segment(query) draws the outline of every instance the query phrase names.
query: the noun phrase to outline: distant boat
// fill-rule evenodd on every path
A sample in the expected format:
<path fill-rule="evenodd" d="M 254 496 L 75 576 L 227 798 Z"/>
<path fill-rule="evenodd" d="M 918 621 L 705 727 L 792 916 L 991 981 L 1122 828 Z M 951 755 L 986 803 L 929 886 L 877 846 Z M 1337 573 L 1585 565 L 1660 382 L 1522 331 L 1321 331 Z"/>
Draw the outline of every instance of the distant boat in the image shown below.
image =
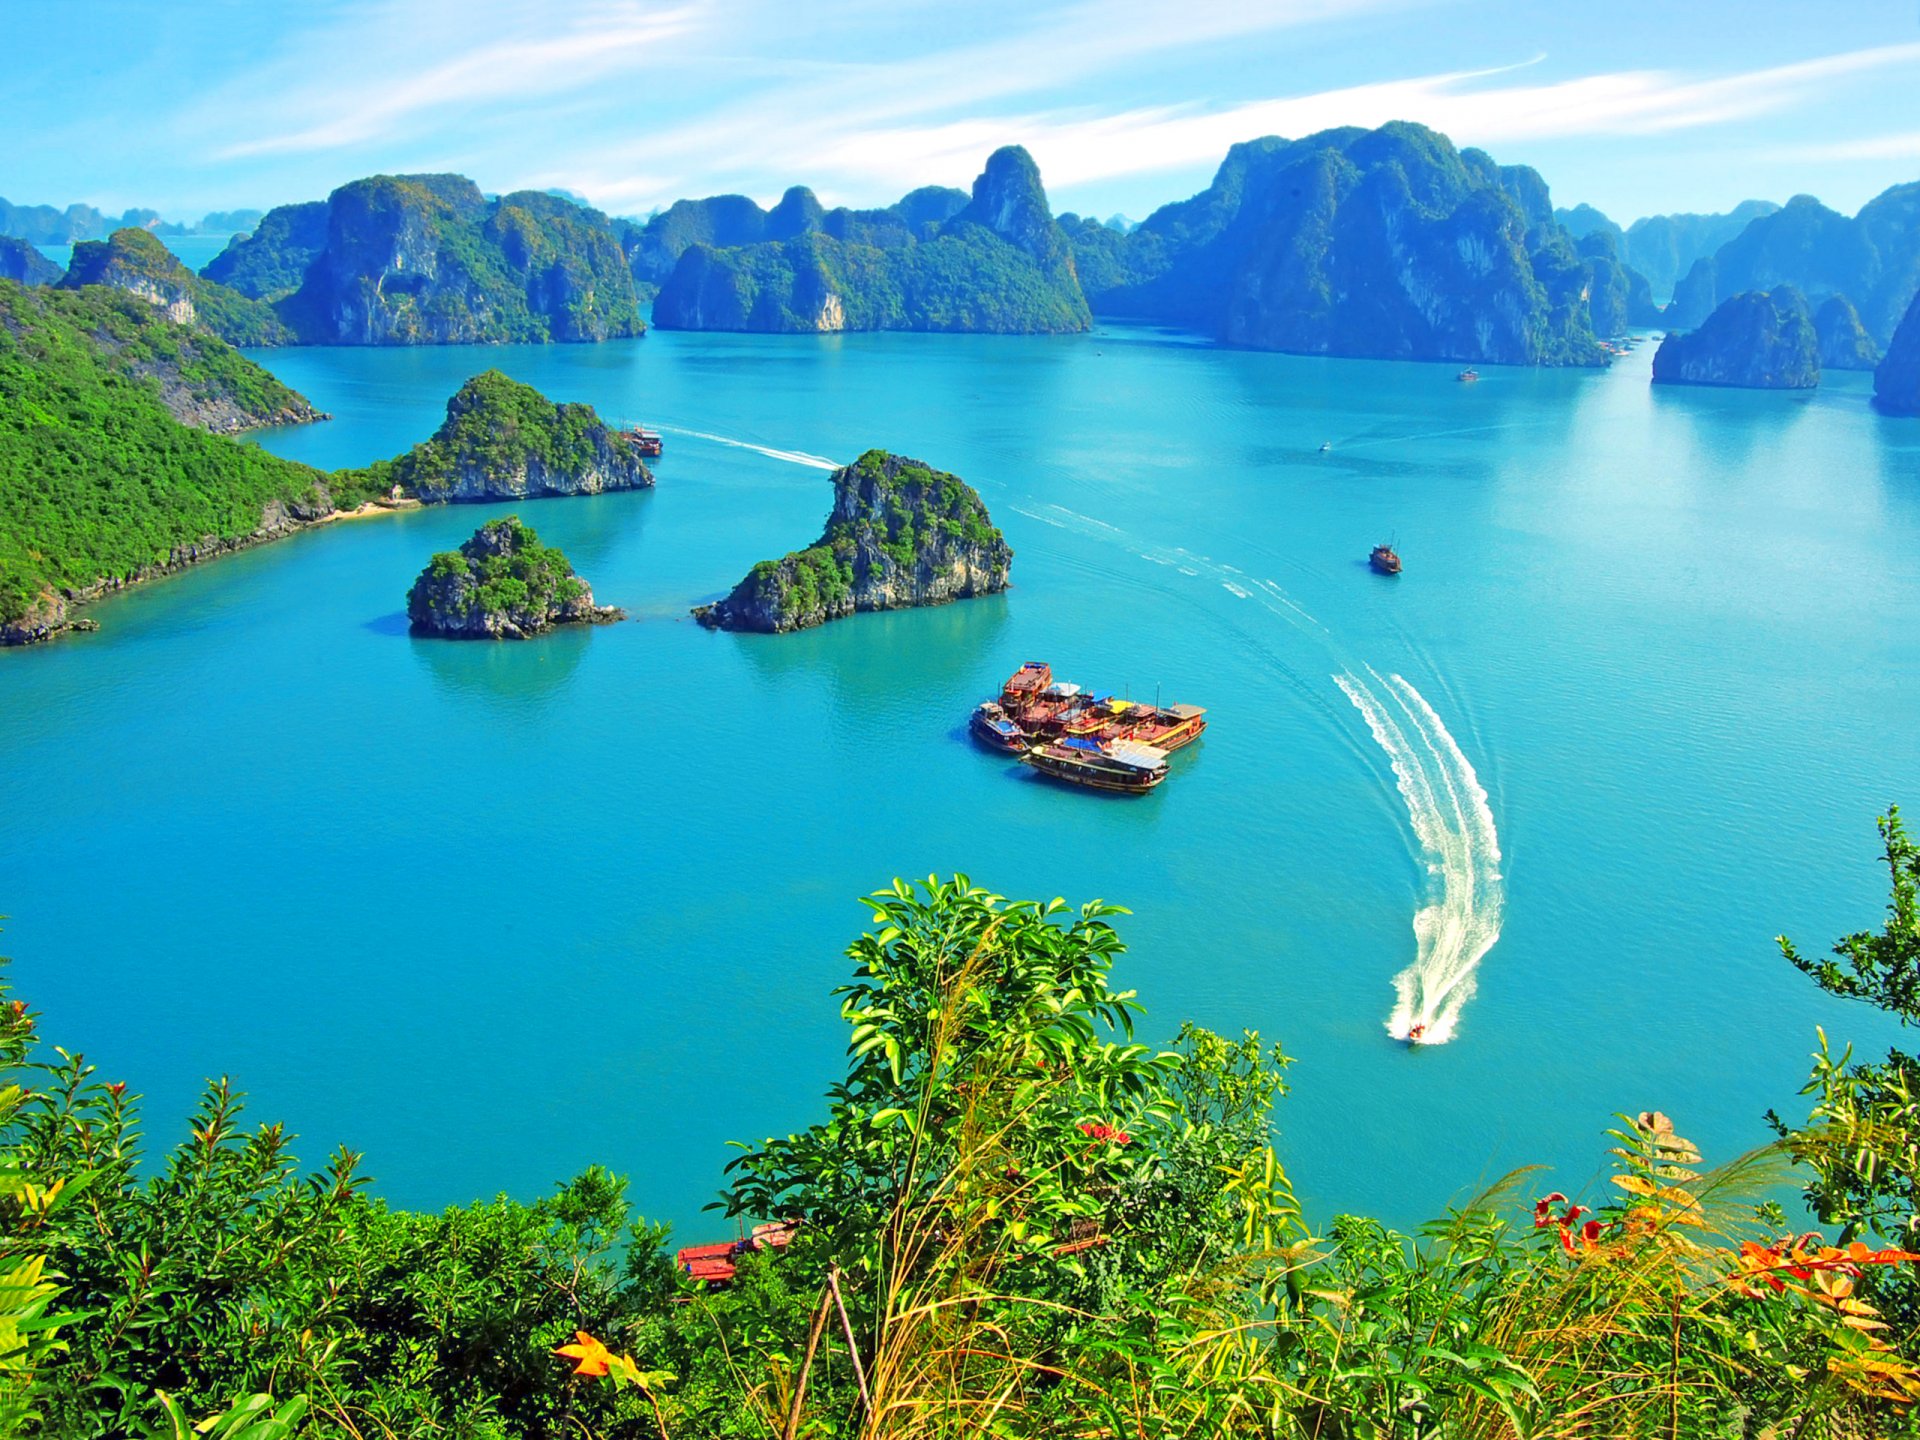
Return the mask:
<path fill-rule="evenodd" d="M 1472 368 L 1467 368 L 1458 373 L 1456 377 L 1457 381 L 1467 383 L 1477 382 L 1480 378 L 1478 371 Z"/>
<path fill-rule="evenodd" d="M 1331 447 L 1331 441 L 1325 441 L 1319 448 L 1319 453 L 1326 453 L 1330 451 Z"/>
<path fill-rule="evenodd" d="M 640 426 L 635 426 L 625 432 L 626 437 L 644 458 L 657 458 L 663 454 L 663 439 L 659 433 Z"/>
<path fill-rule="evenodd" d="M 1397 575 L 1401 573 L 1402 565 L 1401 559 L 1390 544 L 1383 543 L 1373 547 L 1369 559 L 1372 569 L 1383 575 Z"/>
<path fill-rule="evenodd" d="M 1410 1026 L 1406 1037 L 1410 1046 L 1422 1044 L 1425 1038 L 1426 1027 L 1424 1023 L 1416 1022 Z"/>

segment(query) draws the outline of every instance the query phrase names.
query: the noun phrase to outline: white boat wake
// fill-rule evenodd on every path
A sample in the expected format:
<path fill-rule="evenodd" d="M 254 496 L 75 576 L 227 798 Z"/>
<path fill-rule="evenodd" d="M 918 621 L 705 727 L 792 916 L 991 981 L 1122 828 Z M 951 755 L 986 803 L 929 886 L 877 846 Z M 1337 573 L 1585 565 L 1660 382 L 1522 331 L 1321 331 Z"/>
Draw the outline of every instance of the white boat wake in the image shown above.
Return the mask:
<path fill-rule="evenodd" d="M 840 468 L 837 462 L 811 454 L 773 448 L 734 438 L 667 425 L 658 425 L 658 429 L 664 432 L 703 440 L 735 448 L 745 449 L 770 458 L 815 469 L 830 471 Z"/>
<path fill-rule="evenodd" d="M 1393 979 L 1397 1000 L 1386 1027 L 1395 1039 L 1419 1038 L 1425 1044 L 1445 1043 L 1453 1037 L 1462 1008 L 1474 993 L 1476 967 L 1501 934 L 1505 898 L 1497 832 L 1485 789 L 1444 723 L 1415 687 L 1397 673 L 1384 678 L 1367 666 L 1366 672 L 1378 688 L 1351 672 L 1332 677 L 1359 711 L 1390 762 L 1430 875 L 1427 902 L 1415 913 L 1416 958 Z"/>

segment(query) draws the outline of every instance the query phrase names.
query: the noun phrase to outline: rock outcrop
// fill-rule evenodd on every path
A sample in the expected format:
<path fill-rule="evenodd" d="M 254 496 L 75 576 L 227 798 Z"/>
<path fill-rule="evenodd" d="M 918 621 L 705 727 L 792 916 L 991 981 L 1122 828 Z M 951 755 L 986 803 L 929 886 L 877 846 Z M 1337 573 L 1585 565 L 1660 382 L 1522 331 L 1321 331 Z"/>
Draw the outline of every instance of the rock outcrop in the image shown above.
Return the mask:
<path fill-rule="evenodd" d="M 1655 355 L 1652 378 L 1655 383 L 1782 389 L 1813 388 L 1820 380 L 1819 345 L 1805 298 L 1792 286 L 1780 286 L 1770 292 L 1745 292 L 1722 303 L 1696 331 L 1668 335 Z"/>
<path fill-rule="evenodd" d="M 1013 554 L 975 491 L 956 477 L 886 451 L 872 450 L 833 474 L 834 505 L 823 533 L 808 549 L 758 564 L 722 601 L 693 611 L 699 622 L 712 628 L 777 633 L 804 628 L 858 612 L 933 605 L 1005 590 Z"/>
<path fill-rule="evenodd" d="M 1396 122 L 1375 130 L 1335 129 L 1296 141 L 1268 138 L 1233 146 L 1207 191 L 1162 209 L 1125 236 L 1087 221 L 1072 233 L 1082 280 L 1095 312 L 1179 324 L 1236 344 L 1302 353 L 1523 364 L 1604 364 L 1587 311 L 1588 272 L 1566 232 L 1553 220 L 1546 186 L 1531 169 L 1498 166 L 1480 150 L 1457 150 L 1446 137 L 1419 125 Z"/>
<path fill-rule="evenodd" d="M 1880 358 L 1880 350 L 1864 326 L 1852 302 L 1843 295 L 1829 296 L 1814 315 L 1814 325 L 1819 347 L 1822 370 L 1874 370 Z"/>
<path fill-rule="evenodd" d="M 63 274 L 61 267 L 48 258 L 31 242 L 16 237 L 0 235 L 0 279 L 31 286 L 43 286 L 55 284 Z"/>
<path fill-rule="evenodd" d="M 237 238 L 205 271 L 274 303 L 274 308 L 303 343 L 357 345 L 597 341 L 640 334 L 645 328 L 619 233 L 603 214 L 544 192 L 519 192 L 489 201 L 471 181 L 456 175 L 382 175 L 349 183 L 317 205 L 283 207 L 269 214 L 251 236 Z"/>
<path fill-rule="evenodd" d="M 1916 296 L 1896 330 L 1885 356 L 1875 371 L 1875 406 L 1886 413 L 1904 416 L 1920 416 L 1920 296 Z"/>
<path fill-rule="evenodd" d="M 625 618 L 621 610 L 596 605 L 589 584 L 576 574 L 560 549 L 541 545 L 535 532 L 513 515 L 484 525 L 456 551 L 436 554 L 411 588 L 406 602 L 413 633 L 455 638 L 524 639 L 566 623 L 603 623 Z"/>
<path fill-rule="evenodd" d="M 1576 252 L 1582 257 L 1589 319 L 1593 333 L 1602 339 L 1622 336 L 1634 327 L 1658 324 L 1661 313 L 1653 303 L 1649 281 L 1619 259 L 1614 240 L 1607 231 L 1595 229 L 1575 241 Z"/>
<path fill-rule="evenodd" d="M 426 503 L 486 501 L 589 494 L 653 486 L 654 479 L 631 439 L 601 421 L 591 405 L 549 402 L 539 391 L 491 369 L 468 380 L 448 402 L 446 419 L 433 436 L 399 458 L 353 474 L 362 487 L 377 493 L 398 486 L 402 494 Z"/>
<path fill-rule="evenodd" d="M 298 290 L 311 264 L 325 248 L 328 229 L 328 204 L 323 200 L 277 207 L 260 218 L 248 233 L 237 235 L 201 272 L 203 278 L 222 284 L 252 298 L 272 303 Z"/>
<path fill-rule="evenodd" d="M 692 242 L 680 251 L 654 302 L 654 322 L 663 328 L 761 331 L 916 330 L 1051 333 L 1085 330 L 1091 322 L 1070 245 L 1051 214 L 1037 168 L 1024 150 L 1010 146 L 994 153 L 965 203 L 953 204 L 959 192 L 923 188 L 883 211 L 823 210 L 809 190 L 793 188 L 773 210 L 757 218 L 732 204 L 705 217 L 711 226 L 724 214 L 736 234 L 757 229 L 762 239 L 732 246 Z M 669 248 L 667 225 L 640 240 L 634 263 L 656 264 Z M 700 227 L 701 213 L 689 209 L 676 220 L 670 234 L 677 239 Z"/>
<path fill-rule="evenodd" d="M 1795 196 L 1784 208 L 1754 221 L 1710 255 L 1695 262 L 1678 284 L 1667 312 L 1668 324 L 1680 329 L 1699 324 L 1725 297 L 1791 283 L 1815 305 L 1838 293 L 1849 297 L 1875 344 L 1885 344 L 1920 286 L 1920 181 L 1888 188 L 1851 218 L 1837 213 L 1810 196 Z"/>
<path fill-rule="evenodd" d="M 153 233 L 141 228 L 122 228 L 103 241 L 85 241 L 75 244 L 71 263 L 59 283 L 64 290 L 99 285 L 134 295 L 159 309 L 174 323 L 200 328 L 235 346 L 272 346 L 291 342 L 296 337 L 267 305 L 195 275 Z"/>

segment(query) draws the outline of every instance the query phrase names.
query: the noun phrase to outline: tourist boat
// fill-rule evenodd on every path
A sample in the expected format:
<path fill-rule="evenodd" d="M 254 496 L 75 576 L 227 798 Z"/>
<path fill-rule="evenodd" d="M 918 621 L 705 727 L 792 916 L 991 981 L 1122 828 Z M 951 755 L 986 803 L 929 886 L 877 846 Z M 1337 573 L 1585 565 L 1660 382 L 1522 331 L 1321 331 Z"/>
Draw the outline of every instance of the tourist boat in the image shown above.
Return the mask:
<path fill-rule="evenodd" d="M 1410 1026 L 1406 1037 L 1409 1045 L 1414 1046 L 1424 1043 L 1426 1028 L 1425 1023 L 1417 1022 Z"/>
<path fill-rule="evenodd" d="M 1465 383 L 1477 382 L 1480 378 L 1478 371 L 1472 368 L 1467 368 L 1458 373 L 1456 377 L 1457 381 Z"/>
<path fill-rule="evenodd" d="M 1202 707 L 1180 704 L 1134 708 L 1141 716 L 1132 722 L 1125 737 L 1168 752 L 1178 749 L 1197 739 L 1206 728 L 1205 711 Z"/>
<path fill-rule="evenodd" d="M 972 734 L 990 747 L 1015 754 L 1022 753 L 1030 742 L 1027 732 L 1009 717 L 998 702 L 988 701 L 980 704 L 973 713 L 969 727 Z"/>
<path fill-rule="evenodd" d="M 1024 662 L 1003 686 L 999 703 L 1010 712 L 1016 712 L 1037 700 L 1053 682 L 1051 667 L 1044 662 Z"/>
<path fill-rule="evenodd" d="M 1319 453 L 1326 453 L 1330 451 L 1331 447 L 1331 442 L 1326 440 L 1319 448 Z"/>
<path fill-rule="evenodd" d="M 636 425 L 625 432 L 625 436 L 635 447 L 644 458 L 659 458 L 663 451 L 663 439 L 659 433 Z"/>
<path fill-rule="evenodd" d="M 1021 761 L 1032 766 L 1043 775 L 1064 782 L 1112 792 L 1138 794 L 1154 788 L 1167 777 L 1167 752 L 1138 742 L 1121 740 L 1103 743 L 1091 740 L 1071 738 L 1043 743 L 1024 754 Z"/>
<path fill-rule="evenodd" d="M 1377 572 L 1384 575 L 1397 575 L 1401 573 L 1402 561 L 1390 544 L 1382 543 L 1372 548 L 1369 560 L 1371 567 Z"/>

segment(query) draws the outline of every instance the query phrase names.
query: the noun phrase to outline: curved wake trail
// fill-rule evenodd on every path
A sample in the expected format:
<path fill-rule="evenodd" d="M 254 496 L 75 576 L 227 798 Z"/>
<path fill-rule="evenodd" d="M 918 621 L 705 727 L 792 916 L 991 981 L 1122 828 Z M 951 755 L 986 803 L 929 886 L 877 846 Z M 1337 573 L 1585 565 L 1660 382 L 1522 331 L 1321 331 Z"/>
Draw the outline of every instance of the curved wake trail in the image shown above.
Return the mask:
<path fill-rule="evenodd" d="M 768 447 L 737 439 L 663 424 L 655 427 L 664 432 L 700 439 L 730 447 L 748 450 L 770 458 L 815 469 L 830 471 L 840 468 L 838 463 L 820 456 Z"/>
<path fill-rule="evenodd" d="M 1414 1024 L 1422 1025 L 1422 1043 L 1444 1043 L 1453 1037 L 1461 1010 L 1474 993 L 1476 966 L 1499 938 L 1505 908 L 1497 831 L 1485 789 L 1444 723 L 1415 687 L 1398 674 L 1384 678 L 1366 667 L 1378 690 L 1351 672 L 1332 677 L 1360 713 L 1390 761 L 1430 875 L 1427 902 L 1415 913 L 1416 958 L 1393 980 L 1397 999 L 1386 1028 L 1395 1039 L 1408 1039 Z"/>

